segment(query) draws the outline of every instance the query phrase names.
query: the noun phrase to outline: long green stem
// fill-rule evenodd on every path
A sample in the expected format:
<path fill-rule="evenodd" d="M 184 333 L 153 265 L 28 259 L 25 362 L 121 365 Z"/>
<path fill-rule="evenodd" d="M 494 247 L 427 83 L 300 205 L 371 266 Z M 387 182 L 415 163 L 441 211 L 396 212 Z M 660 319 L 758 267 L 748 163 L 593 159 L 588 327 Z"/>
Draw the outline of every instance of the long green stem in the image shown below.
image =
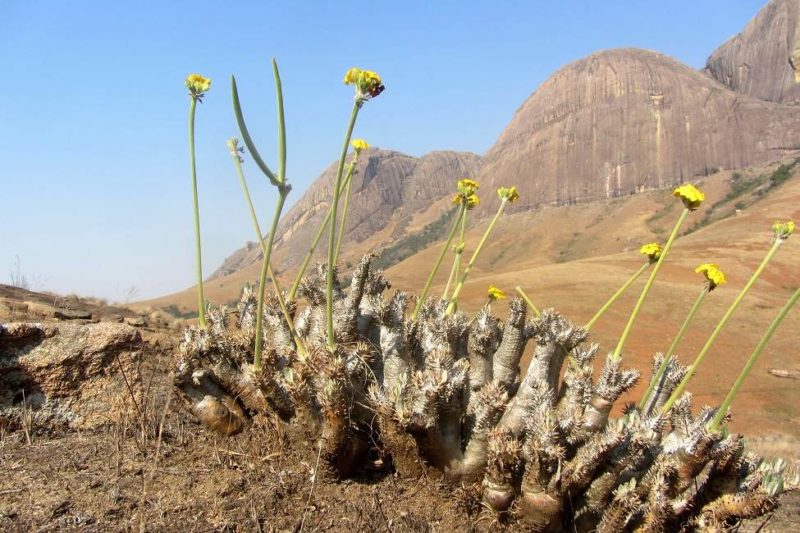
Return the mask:
<path fill-rule="evenodd" d="M 519 294 L 534 313 L 536 317 L 540 317 L 541 313 L 522 289 L 522 288 L 516 285 L 515 291 Z"/>
<path fill-rule="evenodd" d="M 727 324 L 733 314 L 740 304 L 744 297 L 764 270 L 766 266 L 776 252 L 783 240 L 776 238 L 771 248 L 759 266 L 745 286 L 740 292 L 725 314 L 717 325 L 690 367 L 687 373 L 663 407 L 661 412 L 666 413 L 683 393 L 688 383 L 692 378 L 718 336 Z"/>
<path fill-rule="evenodd" d="M 199 208 L 195 156 L 195 125 L 196 98 L 192 97 L 190 105 L 189 122 L 189 136 L 190 160 L 192 179 L 193 199 L 195 239 L 198 309 L 198 316 L 199 326 L 204 329 L 206 328 L 205 313 L 205 301 L 203 287 L 202 263 Z"/>
<path fill-rule="evenodd" d="M 300 267 L 288 294 L 288 298 L 290 301 L 294 300 L 301 281 L 306 272 L 315 251 L 322 237 L 330 222 L 332 213 L 332 205 L 322 223 L 318 229 L 314 239 L 307 252 Z M 345 187 L 350 183 L 356 167 L 354 162 L 349 165 L 347 174 L 343 182 Z M 342 190 L 337 193 L 341 196 Z"/>
<path fill-rule="evenodd" d="M 593 326 L 614 303 L 618 300 L 621 295 L 625 293 L 630 286 L 647 270 L 651 263 L 647 262 L 640 267 L 610 298 L 596 313 L 588 323 L 583 327 L 587 330 L 590 330 Z"/>
<path fill-rule="evenodd" d="M 266 277 L 269 269 L 270 259 L 275 234 L 285 200 L 289 191 L 285 189 L 281 189 L 279 195 L 271 226 L 270 231 L 267 235 L 267 239 L 262 266 L 260 273 L 258 291 L 255 339 L 254 360 L 253 366 L 255 370 L 260 369 L 261 355 L 261 351 L 263 339 L 262 329 L 263 321 L 265 293 Z"/>
<path fill-rule="evenodd" d="M 620 339 L 613 353 L 610 357 L 615 360 L 621 359 L 622 350 L 631 330 L 635 320 L 647 296 L 662 265 L 665 260 L 673 242 L 677 236 L 679 230 L 689 213 L 689 209 L 685 208 L 676 223 L 660 255 L 658 260 L 649 277 L 631 314 Z"/>
<path fill-rule="evenodd" d="M 471 270 L 473 267 L 487 239 L 505 208 L 508 200 L 503 198 L 497 212 L 490 223 L 471 257 L 454 290 L 446 311 L 446 315 L 451 315 L 455 310 L 457 303 L 457 299 Z"/>
<path fill-rule="evenodd" d="M 337 213 L 339 196 L 338 192 L 342 187 L 342 179 L 346 155 L 354 127 L 361 104 L 358 99 L 354 103 L 347 129 L 345 135 L 337 171 L 335 186 L 333 190 L 333 199 L 331 213 L 330 230 L 328 246 L 328 258 L 326 286 L 326 311 L 327 333 L 327 348 L 332 351 L 335 347 L 335 342 L 333 324 L 333 290 L 335 263 L 335 246 Z"/>
<path fill-rule="evenodd" d="M 346 222 L 349 206 L 352 180 L 345 179 L 343 183 L 344 191 L 344 204 L 342 210 L 341 222 L 336 243 L 334 258 L 334 264 L 338 263 L 338 258 L 340 254 L 345 230 Z M 353 168 L 357 163 L 358 158 L 356 155 L 356 159 L 353 164 Z"/>
<path fill-rule="evenodd" d="M 710 431 L 717 430 L 725 417 L 732 402 L 746 378 L 750 372 L 777 328 L 787 314 L 800 298 L 800 289 L 797 289 L 787 302 L 771 324 L 749 358 L 723 402 L 709 426 Z"/>
<path fill-rule="evenodd" d="M 286 183 L 286 134 L 284 116 L 284 107 L 282 95 L 282 85 L 276 61 L 273 59 L 272 64 L 276 90 L 276 101 L 278 117 L 278 144 L 279 172 L 277 176 L 272 174 L 257 154 L 255 147 L 250 139 L 242 116 L 234 79 L 232 87 L 234 110 L 243 137 L 254 159 L 277 189 L 279 194 L 270 229 L 265 246 L 262 267 L 259 277 L 254 356 L 253 368 L 259 371 L 261 364 L 261 351 L 263 340 L 263 320 L 266 278 L 267 274 L 270 269 L 270 262 L 275 236 L 283 207 L 290 190 Z"/>
<path fill-rule="evenodd" d="M 638 406 L 640 410 L 646 405 L 656 386 L 660 381 L 667 367 L 670 360 L 678 346 L 706 295 L 710 292 L 708 284 L 706 284 L 699 294 L 679 330 L 665 353 L 662 361 L 646 392 L 639 401 Z"/>
<path fill-rule="evenodd" d="M 466 228 L 467 212 L 465 212 L 461 220 L 461 226 L 458 247 L 458 249 L 455 253 L 454 261 L 443 293 L 443 298 L 448 300 L 450 287 L 453 279 L 457 279 L 460 267 L 461 256 L 462 256 L 465 244 L 465 232 Z"/>
<path fill-rule="evenodd" d="M 233 158 L 244 196 L 249 209 L 252 224 L 257 236 L 263 254 L 266 255 L 267 249 L 257 216 L 242 169 L 238 154 L 234 153 Z M 290 332 L 300 353 L 306 353 L 305 347 L 298 335 L 294 327 L 294 323 L 286 305 L 279 283 L 271 266 L 271 260 L 267 267 L 267 273 L 272 282 L 278 303 L 287 325 Z"/>
<path fill-rule="evenodd" d="M 422 291 L 419 296 L 415 307 L 411 317 L 412 321 L 416 320 L 420 310 L 426 298 L 433 280 L 450 245 L 461 220 L 465 216 L 466 210 L 466 205 L 461 205 L 459 209 L 454 212 L 455 216 L 450 230 L 447 239 L 442 248 L 427 279 Z"/>

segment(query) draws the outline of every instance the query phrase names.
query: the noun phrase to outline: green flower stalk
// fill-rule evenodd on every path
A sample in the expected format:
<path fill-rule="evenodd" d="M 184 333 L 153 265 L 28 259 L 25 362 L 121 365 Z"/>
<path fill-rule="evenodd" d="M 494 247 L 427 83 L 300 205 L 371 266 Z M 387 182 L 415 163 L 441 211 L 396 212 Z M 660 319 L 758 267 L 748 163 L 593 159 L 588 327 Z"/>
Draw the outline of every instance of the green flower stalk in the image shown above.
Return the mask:
<path fill-rule="evenodd" d="M 282 86 L 276 61 L 273 59 L 272 63 L 276 89 L 276 100 L 278 116 L 278 154 L 279 166 L 277 174 L 273 173 L 261 157 L 250 136 L 242 114 L 235 78 L 231 76 L 232 96 L 234 112 L 242 137 L 253 159 L 272 184 L 277 188 L 279 194 L 270 229 L 267 235 L 267 242 L 263 244 L 265 250 L 259 278 L 256 319 L 256 327 L 253 368 L 258 371 L 261 366 L 261 355 L 263 340 L 263 324 L 264 304 L 267 274 L 270 267 L 270 259 L 277 227 L 284 204 L 292 187 L 286 183 L 286 136 L 282 90 Z"/>
<path fill-rule="evenodd" d="M 786 223 L 776 222 L 773 226 L 775 238 L 772 246 L 759 266 L 731 305 L 715 328 L 703 347 L 696 357 L 685 376 L 662 408 L 662 413 L 668 412 L 683 393 L 688 383 L 694 375 L 716 339 L 727 324 L 747 293 L 761 274 L 780 246 L 794 230 L 794 223 L 790 221 Z"/>
<path fill-rule="evenodd" d="M 457 182 L 457 192 L 453 199 L 453 204 L 464 204 L 470 210 L 479 205 L 480 199 L 476 193 L 480 185 L 473 180 L 466 178 Z M 458 278 L 461 259 L 465 246 L 465 237 L 467 217 L 467 213 L 465 211 L 461 219 L 460 235 L 458 244 L 454 246 L 454 260 L 443 294 L 443 299 L 448 299 L 450 287 L 453 280 Z"/>
<path fill-rule="evenodd" d="M 533 303 L 531 299 L 527 295 L 520 286 L 515 286 L 515 290 L 523 299 L 531 310 L 533 311 L 536 317 L 540 317 L 541 313 Z"/>
<path fill-rule="evenodd" d="M 453 225 L 429 275 L 412 313 L 412 320 L 416 320 L 419 312 L 426 299 L 433 280 L 451 243 L 459 224 L 461 224 L 462 230 L 462 242 L 459 246 L 463 251 L 463 234 L 464 222 L 467 211 L 480 204 L 480 200 L 477 194 L 479 184 L 472 179 L 466 178 L 457 181 L 456 187 L 457 191 L 453 198 L 452 203 L 460 207 L 453 221 Z M 449 286 L 450 280 L 447 281 Z"/>
<path fill-rule="evenodd" d="M 649 277 L 631 314 L 619 341 L 613 353 L 609 356 L 611 360 L 620 361 L 622 350 L 638 314 L 673 243 L 677 235 L 680 228 L 690 212 L 697 209 L 705 198 L 704 194 L 699 190 L 690 184 L 686 184 L 674 189 L 673 196 L 679 197 L 684 204 L 684 209 L 676 223 Z"/>
<path fill-rule="evenodd" d="M 305 256 L 291 287 L 287 298 L 292 302 L 296 297 L 296 293 L 308 267 L 315 251 L 322 237 L 330 222 L 332 213 L 332 205 L 328 211 L 313 240 Z M 356 169 L 356 160 L 354 159 L 350 164 L 348 168 L 347 173 L 343 181 L 345 190 L 351 181 Z M 344 191 L 340 190 L 337 195 L 341 196 Z"/>
<path fill-rule="evenodd" d="M 380 77 L 377 73 L 356 68 L 350 68 L 344 78 L 344 84 L 355 86 L 356 93 L 350 119 L 346 131 L 338 166 L 332 203 L 329 240 L 328 245 L 328 261 L 326 281 L 326 310 L 327 346 L 330 351 L 334 351 L 335 345 L 333 322 L 333 290 L 335 263 L 336 226 L 339 195 L 339 191 L 343 189 L 342 181 L 346 156 L 356 120 L 360 109 L 366 101 L 381 94 L 385 88 Z"/>
<path fill-rule="evenodd" d="M 461 219 L 461 224 L 459 240 L 459 244 L 453 246 L 454 258 L 450 273 L 442 296 L 444 299 L 448 299 L 450 289 L 453 279 L 457 277 L 459 272 L 461 257 L 465 248 L 465 236 L 467 213 L 464 213 L 464 215 Z"/>
<path fill-rule="evenodd" d="M 427 278 L 423 288 L 418 298 L 414 309 L 411 316 L 412 321 L 417 320 L 418 315 L 427 296 L 434 278 L 451 243 L 461 220 L 465 216 L 466 210 L 466 205 L 462 204 L 460 208 L 454 212 L 453 222 L 447 238 L 436 260 L 432 269 Z"/>
<path fill-rule="evenodd" d="M 604 304 L 584 327 L 586 330 L 590 330 L 592 327 L 603 315 L 627 290 L 647 269 L 651 265 L 657 261 L 662 252 L 662 247 L 656 243 L 649 243 L 644 245 L 640 248 L 640 252 L 644 255 L 648 256 L 648 262 L 643 265 L 615 292 L 608 301 Z"/>
<path fill-rule="evenodd" d="M 797 289 L 787 302 L 773 321 L 752 353 L 720 407 L 709 425 L 709 430 L 713 432 L 718 430 L 722 422 L 728 411 L 733 400 L 758 359 L 777 328 L 791 309 L 797 302 L 800 297 L 800 289 Z"/>
<path fill-rule="evenodd" d="M 186 78 L 185 83 L 191 97 L 189 117 L 189 135 L 190 163 L 192 179 L 194 219 L 196 258 L 198 313 L 199 326 L 205 330 L 206 325 L 205 314 L 205 301 L 203 289 L 202 263 L 199 210 L 195 155 L 195 122 L 196 102 L 201 101 L 204 95 L 210 88 L 211 80 L 198 74 L 191 74 Z"/>
<path fill-rule="evenodd" d="M 233 138 L 227 141 L 227 146 L 231 152 L 246 202 L 248 206 L 251 219 L 258 241 L 264 255 L 267 253 L 267 249 L 257 216 L 242 169 L 242 158 L 240 154 L 245 150 L 238 146 L 238 139 Z M 272 282 L 278 303 L 285 320 L 288 328 L 297 348 L 298 353 L 302 355 L 307 353 L 304 345 L 295 330 L 294 323 L 285 301 L 277 278 L 273 270 L 270 261 L 267 265 L 267 273 Z"/>
<path fill-rule="evenodd" d="M 706 282 L 695 301 L 679 330 L 665 353 L 662 361 L 646 392 L 642 397 L 638 404 L 640 410 L 644 409 L 667 368 L 671 357 L 675 355 L 677 348 L 705 297 L 719 285 L 726 283 L 726 279 L 723 273 L 718 269 L 717 265 L 711 264 L 703 264 L 696 268 L 695 272 L 704 274 L 706 278 Z"/>
<path fill-rule="evenodd" d="M 343 182 L 344 190 L 344 203 L 342 211 L 341 221 L 338 235 L 336 243 L 336 249 L 334 259 L 334 264 L 338 263 L 338 258 L 340 254 L 346 225 L 346 220 L 348 212 L 352 180 L 352 170 Z M 351 167 L 355 168 L 359 160 L 361 152 L 369 148 L 369 144 L 362 139 L 354 139 L 351 144 L 355 152 L 355 156 Z"/>
<path fill-rule="evenodd" d="M 497 212 L 490 223 L 472 255 L 454 290 L 446 311 L 446 315 L 452 315 L 455 311 L 457 304 L 457 300 L 466 280 L 490 234 L 508 203 L 512 203 L 519 199 L 519 194 L 515 186 L 510 187 L 500 187 L 497 192 L 501 202 Z"/>

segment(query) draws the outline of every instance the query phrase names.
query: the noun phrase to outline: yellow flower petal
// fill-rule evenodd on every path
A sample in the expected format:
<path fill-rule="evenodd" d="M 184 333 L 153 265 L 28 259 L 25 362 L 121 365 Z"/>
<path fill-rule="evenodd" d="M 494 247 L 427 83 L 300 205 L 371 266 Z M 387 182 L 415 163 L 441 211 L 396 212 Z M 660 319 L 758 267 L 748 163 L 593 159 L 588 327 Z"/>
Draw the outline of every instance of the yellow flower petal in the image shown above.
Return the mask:
<path fill-rule="evenodd" d="M 673 196 L 678 197 L 682 200 L 686 208 L 690 210 L 696 210 L 701 204 L 704 201 L 705 197 L 704 193 L 691 184 L 685 184 L 678 187 L 673 190 Z"/>
<path fill-rule="evenodd" d="M 512 203 L 519 199 L 519 194 L 516 187 L 512 186 L 513 187 L 502 187 L 498 188 L 498 195 L 500 199 Z"/>
<path fill-rule="evenodd" d="M 790 220 L 786 222 L 777 221 L 773 224 L 772 228 L 774 232 L 777 239 L 785 240 L 794 232 L 795 228 L 795 222 Z"/>
<path fill-rule="evenodd" d="M 712 290 L 718 286 L 726 283 L 726 277 L 716 264 L 707 263 L 699 266 L 695 269 L 695 272 L 704 274 L 709 284 L 709 290 Z"/>
<path fill-rule="evenodd" d="M 648 256 L 650 261 L 653 262 L 658 260 L 662 252 L 662 248 L 660 244 L 654 242 L 652 243 L 648 243 L 644 245 L 640 248 L 640 253 L 644 255 Z"/>
<path fill-rule="evenodd" d="M 494 285 L 490 285 L 487 292 L 488 292 L 489 299 L 493 301 L 506 298 L 505 292 Z"/>
<path fill-rule="evenodd" d="M 194 73 L 187 76 L 185 80 L 185 85 L 189 90 L 191 95 L 196 97 L 201 96 L 210 89 L 211 82 L 210 78 L 206 78 L 199 74 Z"/>
<path fill-rule="evenodd" d="M 356 152 L 356 153 L 360 153 L 360 152 L 369 148 L 369 145 L 365 140 L 361 139 L 354 139 L 351 143 L 352 146 Z"/>

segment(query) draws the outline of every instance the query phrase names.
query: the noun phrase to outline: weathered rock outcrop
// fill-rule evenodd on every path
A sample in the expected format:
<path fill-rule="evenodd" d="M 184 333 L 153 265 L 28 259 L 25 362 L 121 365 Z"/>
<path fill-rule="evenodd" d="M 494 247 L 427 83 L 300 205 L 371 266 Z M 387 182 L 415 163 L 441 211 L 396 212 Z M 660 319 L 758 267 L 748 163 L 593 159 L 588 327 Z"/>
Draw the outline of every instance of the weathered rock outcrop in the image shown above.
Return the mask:
<path fill-rule="evenodd" d="M 105 322 L 85 325 L 61 323 L 57 324 L 21 323 L 0 324 L 0 423 L 14 421 L 24 407 L 33 410 L 35 420 L 74 427 L 93 427 L 119 419 L 132 408 L 130 394 L 140 389 L 139 363 L 142 338 L 137 330 L 127 325 Z"/>
<path fill-rule="evenodd" d="M 717 168 L 739 168 L 776 160 L 797 147 L 800 136 L 800 108 L 767 102 L 736 93 L 711 78 L 659 53 L 636 49 L 620 49 L 600 52 L 566 66 L 543 83 L 521 107 L 484 159 L 481 177 L 487 188 L 514 183 L 525 193 L 516 209 L 528 209 L 544 203 L 561 204 L 606 198 L 672 186 Z M 495 209 L 486 202 L 483 209 Z"/>
<path fill-rule="evenodd" d="M 404 223 L 415 214 L 428 208 L 436 201 L 453 192 L 456 179 L 476 175 L 480 158 L 472 153 L 445 151 L 432 152 L 419 158 L 391 150 L 371 149 L 363 155 L 352 181 L 352 190 L 345 237 L 348 242 L 360 242 L 387 227 L 391 221 L 395 222 L 394 232 L 402 233 Z M 329 209 L 336 170 L 335 162 L 322 175 L 317 178 L 296 204 L 282 219 L 278 229 L 276 245 L 282 260 L 280 267 L 293 267 L 302 258 Z M 251 243 L 244 249 L 237 250 L 211 277 L 227 274 L 260 260 L 261 252 L 256 244 Z"/>
<path fill-rule="evenodd" d="M 800 78 L 800 0 L 771 0 L 741 32 L 726 42 L 710 55 L 706 65 L 707 72 L 720 82 L 738 92 L 768 101 L 800 104 L 800 84 L 795 80 Z"/>

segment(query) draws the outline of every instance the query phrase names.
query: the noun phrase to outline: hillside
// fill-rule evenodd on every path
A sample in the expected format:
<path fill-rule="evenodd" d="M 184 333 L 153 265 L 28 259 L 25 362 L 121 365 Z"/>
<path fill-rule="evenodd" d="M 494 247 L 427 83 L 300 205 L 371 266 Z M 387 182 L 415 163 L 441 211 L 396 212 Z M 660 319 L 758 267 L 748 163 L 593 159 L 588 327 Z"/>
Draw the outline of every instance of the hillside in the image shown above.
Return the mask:
<path fill-rule="evenodd" d="M 719 81 L 735 91 L 768 101 L 795 104 L 800 104 L 800 86 L 797 82 L 800 69 L 800 3 L 796 0 L 771 0 L 741 32 L 726 42 L 710 55 L 706 65 L 706 71 Z"/>

